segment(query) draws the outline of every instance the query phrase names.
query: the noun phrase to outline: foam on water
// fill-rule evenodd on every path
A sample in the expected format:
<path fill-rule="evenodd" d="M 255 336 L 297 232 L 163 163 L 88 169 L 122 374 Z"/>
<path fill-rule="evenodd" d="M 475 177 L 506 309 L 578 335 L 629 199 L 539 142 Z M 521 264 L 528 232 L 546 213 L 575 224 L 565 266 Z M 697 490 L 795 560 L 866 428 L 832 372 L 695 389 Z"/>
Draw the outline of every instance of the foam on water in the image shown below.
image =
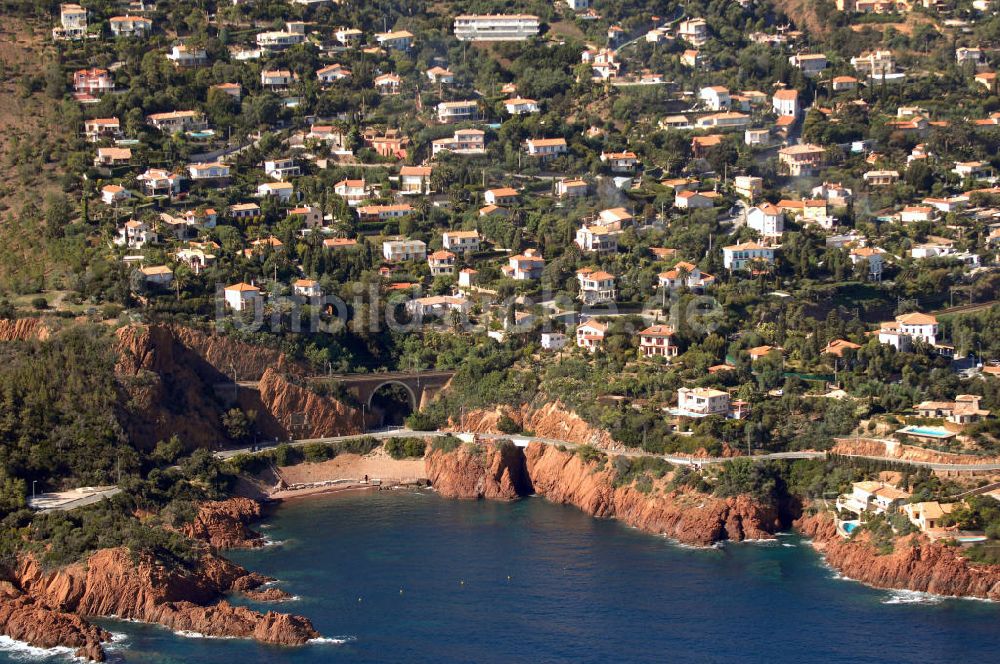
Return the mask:
<path fill-rule="evenodd" d="M 350 636 L 345 636 L 343 637 L 318 637 L 308 640 L 308 644 L 315 644 L 320 645 L 324 644 L 341 645 L 356 641 L 356 637 Z"/>
<path fill-rule="evenodd" d="M 945 597 L 924 592 L 908 590 L 893 590 L 888 592 L 888 597 L 882 600 L 882 604 L 938 604 L 944 601 Z"/>
<path fill-rule="evenodd" d="M 22 660 L 45 660 L 56 657 L 61 659 L 80 660 L 74 656 L 74 649 L 67 647 L 59 646 L 51 648 L 44 648 L 33 646 L 25 642 L 16 640 L 0 634 L 0 650 L 10 654 L 12 658 Z"/>

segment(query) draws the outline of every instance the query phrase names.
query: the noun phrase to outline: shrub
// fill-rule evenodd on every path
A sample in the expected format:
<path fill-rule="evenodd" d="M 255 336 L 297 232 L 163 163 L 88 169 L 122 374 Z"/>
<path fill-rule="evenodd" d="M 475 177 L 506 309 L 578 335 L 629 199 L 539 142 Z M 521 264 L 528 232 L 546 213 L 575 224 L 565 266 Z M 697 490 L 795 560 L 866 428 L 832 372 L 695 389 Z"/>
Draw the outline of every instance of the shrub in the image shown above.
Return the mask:
<path fill-rule="evenodd" d="M 458 449 L 462 442 L 459 438 L 451 435 L 444 435 L 446 436 L 435 437 L 431 444 L 431 449 L 435 451 L 441 451 L 445 453 L 450 453 Z"/>
<path fill-rule="evenodd" d="M 48 301 L 43 297 L 35 297 L 30 302 L 32 307 L 37 310 L 45 310 L 49 308 Z"/>
<path fill-rule="evenodd" d="M 512 418 L 504 413 L 499 419 L 497 423 L 497 427 L 502 433 L 509 434 L 514 434 L 522 432 L 522 427 Z"/>
<path fill-rule="evenodd" d="M 426 444 L 423 439 L 411 437 L 412 438 L 392 438 L 386 441 L 384 445 L 387 452 L 393 459 L 416 458 L 422 457 L 426 449 Z"/>
<path fill-rule="evenodd" d="M 576 449 L 576 453 L 585 463 L 596 462 L 603 465 L 607 459 L 607 455 L 603 452 L 589 445 L 585 445 Z"/>
<path fill-rule="evenodd" d="M 336 451 L 331 445 L 320 443 L 310 443 L 302 446 L 302 453 L 304 460 L 308 463 L 316 463 L 328 460 L 336 456 Z"/>

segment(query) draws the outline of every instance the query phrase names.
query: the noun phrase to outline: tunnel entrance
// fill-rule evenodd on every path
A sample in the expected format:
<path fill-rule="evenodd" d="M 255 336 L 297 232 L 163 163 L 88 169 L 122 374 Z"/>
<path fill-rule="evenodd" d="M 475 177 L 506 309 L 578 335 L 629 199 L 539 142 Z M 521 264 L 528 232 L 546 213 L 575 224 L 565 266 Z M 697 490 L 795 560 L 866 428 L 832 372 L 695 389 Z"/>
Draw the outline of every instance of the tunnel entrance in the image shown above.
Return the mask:
<path fill-rule="evenodd" d="M 417 405 L 415 396 L 409 387 L 400 382 L 390 381 L 381 385 L 374 390 L 369 401 L 369 410 L 372 414 L 373 424 L 376 428 L 391 426 L 403 426 L 407 417 L 416 411 Z"/>

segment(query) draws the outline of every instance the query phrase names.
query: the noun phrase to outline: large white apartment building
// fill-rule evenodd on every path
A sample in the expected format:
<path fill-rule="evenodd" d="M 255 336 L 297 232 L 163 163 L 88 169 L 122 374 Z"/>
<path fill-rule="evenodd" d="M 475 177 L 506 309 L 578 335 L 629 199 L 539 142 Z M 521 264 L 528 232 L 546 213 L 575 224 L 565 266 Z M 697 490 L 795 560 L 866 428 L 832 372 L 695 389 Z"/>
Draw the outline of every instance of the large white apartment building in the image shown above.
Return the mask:
<path fill-rule="evenodd" d="M 510 41 L 525 40 L 538 34 L 539 30 L 539 20 L 537 16 L 524 14 L 512 14 L 508 15 L 461 15 L 456 17 L 454 23 L 454 30 L 456 38 L 462 41 Z"/>

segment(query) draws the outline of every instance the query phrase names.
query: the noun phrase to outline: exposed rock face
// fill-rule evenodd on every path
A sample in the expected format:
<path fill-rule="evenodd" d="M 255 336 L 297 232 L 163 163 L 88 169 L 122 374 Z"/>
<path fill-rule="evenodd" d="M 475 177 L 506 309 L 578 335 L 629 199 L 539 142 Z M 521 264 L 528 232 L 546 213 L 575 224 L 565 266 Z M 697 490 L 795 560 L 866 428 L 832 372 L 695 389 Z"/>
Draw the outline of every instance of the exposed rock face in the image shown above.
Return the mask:
<path fill-rule="evenodd" d="M 0 342 L 35 340 L 46 340 L 50 335 L 50 330 L 40 318 L 20 318 L 18 319 L 0 319 Z"/>
<path fill-rule="evenodd" d="M 838 535 L 832 516 L 828 513 L 820 513 L 799 520 L 796 525 L 803 534 L 813 539 L 813 544 L 831 566 L 850 578 L 879 588 L 911 590 L 951 596 L 964 596 L 1000 600 L 1000 565 L 987 565 L 971 563 L 951 547 L 929 541 L 925 536 L 916 534 L 897 539 L 892 553 L 881 555 L 867 533 L 862 531 L 849 540 Z"/>
<path fill-rule="evenodd" d="M 131 439 L 141 446 L 151 447 L 170 431 L 192 447 L 205 447 L 227 438 L 221 423 L 222 414 L 234 405 L 257 412 L 257 427 L 264 435 L 285 438 L 292 432 L 298 438 L 360 432 L 361 413 L 336 400 L 321 396 L 291 383 L 283 376 L 307 374 L 306 366 L 289 361 L 281 352 L 188 328 L 162 325 L 143 326 L 133 325 L 118 329 L 118 359 L 116 373 L 123 396 L 122 422 Z M 259 381 L 259 391 L 243 387 L 217 394 L 216 386 L 231 382 L 234 373 L 239 380 Z M 308 411 L 308 425 L 302 428 L 293 418 Z"/>
<path fill-rule="evenodd" d="M 34 601 L 32 605 L 63 614 L 74 613 L 80 616 L 111 616 L 161 624 L 173 630 L 191 631 L 213 636 L 253 638 L 262 642 L 287 645 L 301 644 L 319 635 L 306 618 L 270 612 L 265 614 L 217 600 L 223 593 L 252 589 L 260 586 L 264 579 L 212 554 L 205 554 L 194 568 L 175 566 L 168 568 L 146 555 L 135 561 L 125 548 L 97 550 L 85 563 L 50 572 L 43 570 L 33 558 L 24 558 L 13 576 L 15 585 Z"/>
<path fill-rule="evenodd" d="M 708 545 L 721 540 L 770 539 L 783 524 L 775 507 L 763 505 L 745 496 L 723 499 L 696 492 L 672 492 L 659 485 L 647 494 L 630 485 L 615 487 L 614 471 L 584 460 L 576 454 L 538 443 L 532 443 L 522 452 L 512 446 L 506 446 L 506 452 L 486 446 L 480 453 L 468 445 L 450 453 L 432 451 L 426 458 L 427 474 L 436 490 L 447 497 L 511 500 L 532 490 L 554 502 L 571 504 L 596 517 L 615 518 L 644 531 L 663 535 L 688 544 Z"/>
<path fill-rule="evenodd" d="M 995 463 L 1000 462 L 1000 457 L 986 457 L 943 452 L 902 444 L 897 441 L 886 441 L 868 438 L 837 438 L 831 452 L 846 455 L 876 456 L 902 460 L 935 463 L 966 464 L 972 464 Z"/>
<path fill-rule="evenodd" d="M 270 418 L 270 426 L 278 428 L 273 434 L 286 439 L 291 433 L 297 438 L 310 438 L 361 433 L 365 429 L 362 425 L 362 412 L 336 399 L 318 394 L 290 382 L 279 371 L 268 368 L 259 381 L 260 405 Z M 308 416 L 304 424 L 295 421 L 296 417 L 304 413 Z"/>
<path fill-rule="evenodd" d="M 721 540 L 771 539 L 782 524 L 776 508 L 761 504 L 745 496 L 723 499 L 696 492 L 667 491 L 663 486 L 656 486 L 647 494 L 630 485 L 615 487 L 613 471 L 600 469 L 596 463 L 584 461 L 577 455 L 533 442 L 525 451 L 527 471 L 536 492 L 554 502 L 574 505 L 593 516 L 614 518 L 644 531 L 663 535 L 687 544 L 708 545 Z"/>
<path fill-rule="evenodd" d="M 21 595 L 15 598 L 0 600 L 0 632 L 16 640 L 41 648 L 51 648 L 59 646 L 73 648 L 77 657 L 104 662 L 105 654 L 101 644 L 111 640 L 111 635 L 106 631 L 85 621 L 77 615 L 49 609 L 36 603 L 29 597 Z"/>
<path fill-rule="evenodd" d="M 512 444 L 498 446 L 488 445 L 482 446 L 464 445 L 452 452 L 447 453 L 440 450 L 431 450 L 425 461 L 428 479 L 439 494 L 449 498 L 511 501 L 531 491 L 525 474 L 524 460 L 518 449 Z"/>
<path fill-rule="evenodd" d="M 175 434 L 191 446 L 206 446 L 226 438 L 221 423 L 221 406 L 213 391 L 213 383 L 225 380 L 225 376 L 176 341 L 172 328 L 164 326 L 129 326 L 118 329 L 118 360 L 116 364 L 116 374 L 122 394 L 123 411 L 120 419 L 129 436 L 137 445 L 150 448 L 168 432 Z"/>
<path fill-rule="evenodd" d="M 537 408 L 529 404 L 524 404 L 519 408 L 499 407 L 493 410 L 478 410 L 467 413 L 458 421 L 452 422 L 451 430 L 479 433 L 502 433 L 497 426 L 499 421 L 505 414 L 516 422 L 522 429 L 528 431 L 541 438 L 551 438 L 579 444 L 593 445 L 597 447 L 606 448 L 614 444 L 614 440 L 608 432 L 595 428 L 574 413 L 567 410 L 560 402 L 549 402 Z"/>
<path fill-rule="evenodd" d="M 253 548 L 263 546 L 264 540 L 262 536 L 247 526 L 249 522 L 260 517 L 261 511 L 259 502 L 243 497 L 237 497 L 226 500 L 202 503 L 194 520 L 183 529 L 187 536 L 207 542 L 215 549 L 234 548 Z"/>

